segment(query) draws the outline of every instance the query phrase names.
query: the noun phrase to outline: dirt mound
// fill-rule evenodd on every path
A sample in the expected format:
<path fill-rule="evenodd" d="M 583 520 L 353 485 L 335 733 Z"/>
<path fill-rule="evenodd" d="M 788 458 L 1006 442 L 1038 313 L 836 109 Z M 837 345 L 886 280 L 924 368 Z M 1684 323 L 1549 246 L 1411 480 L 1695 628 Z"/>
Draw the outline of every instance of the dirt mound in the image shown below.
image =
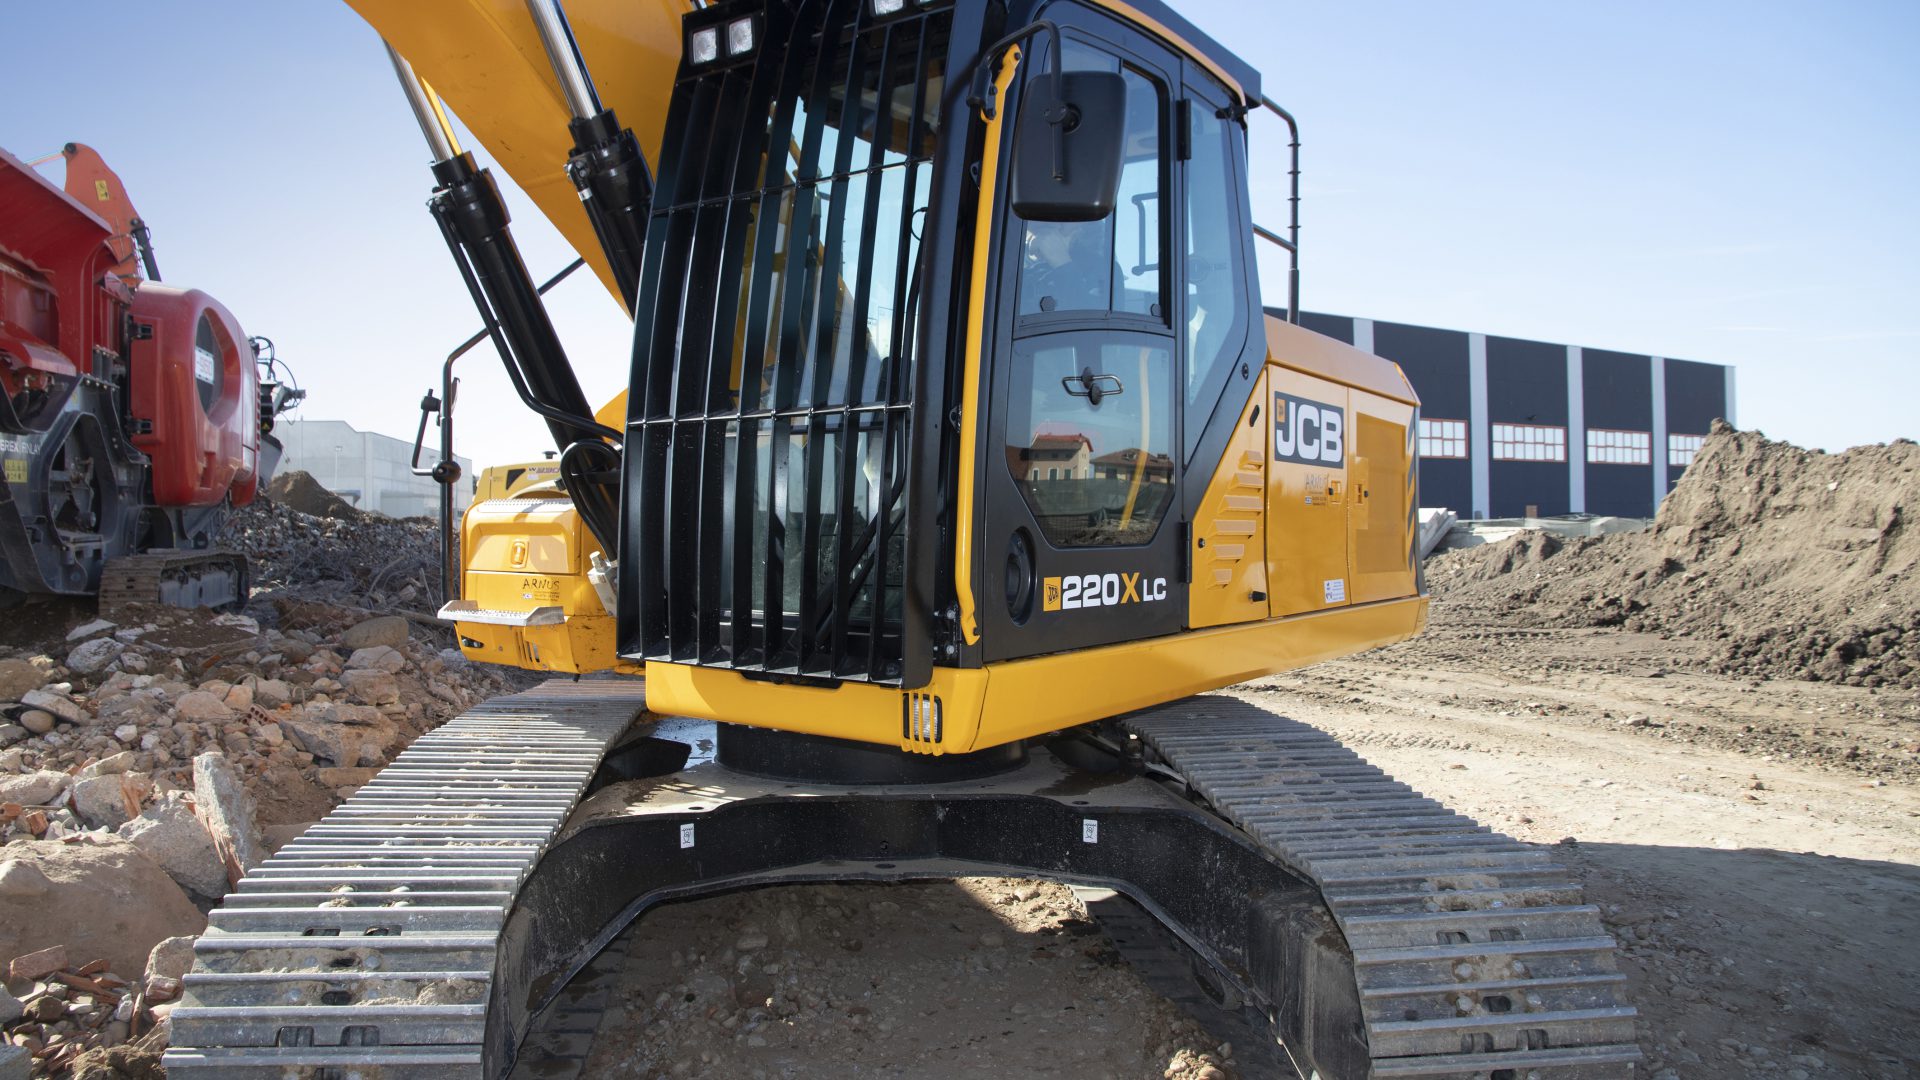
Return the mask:
<path fill-rule="evenodd" d="M 368 515 L 323 486 L 308 473 L 299 469 L 277 474 L 267 486 L 266 493 L 273 501 L 302 513 L 318 517 L 346 520 L 360 520 Z"/>
<path fill-rule="evenodd" d="M 1523 626 L 1606 626 L 1687 636 L 1701 645 L 1710 665 L 1721 672 L 1877 686 L 1920 686 L 1920 537 L 1908 525 L 1920 506 L 1920 445 L 1904 440 L 1832 454 L 1811 451 L 1718 424 L 1647 532 L 1567 541 L 1537 533 L 1437 557 L 1427 565 L 1438 619 L 1503 622 Z"/>

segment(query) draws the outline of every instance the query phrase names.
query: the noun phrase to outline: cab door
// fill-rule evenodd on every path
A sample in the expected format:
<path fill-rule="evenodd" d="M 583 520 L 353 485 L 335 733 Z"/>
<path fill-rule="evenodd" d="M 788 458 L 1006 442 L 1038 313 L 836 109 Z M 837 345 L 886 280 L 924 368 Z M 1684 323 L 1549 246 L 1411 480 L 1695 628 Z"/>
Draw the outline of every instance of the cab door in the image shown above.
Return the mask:
<path fill-rule="evenodd" d="M 980 597 L 985 660 L 1002 660 L 1174 633 L 1182 629 L 1187 608 L 1183 500 L 1181 343 L 1176 336 L 1172 284 L 1179 271 L 1170 207 L 1178 205 L 1170 150 L 1178 59 L 1148 39 L 1085 7 L 1060 5 L 1049 12 L 1066 27 L 1066 69 L 1117 72 L 1126 84 L 1125 149 L 1116 211 L 1100 222 L 1081 223 L 1028 222 L 1005 210 L 996 306 L 999 330 L 992 347 L 981 545 L 986 587 Z M 1028 82 L 1049 71 L 1049 50 L 1038 49 L 1024 68 Z"/>

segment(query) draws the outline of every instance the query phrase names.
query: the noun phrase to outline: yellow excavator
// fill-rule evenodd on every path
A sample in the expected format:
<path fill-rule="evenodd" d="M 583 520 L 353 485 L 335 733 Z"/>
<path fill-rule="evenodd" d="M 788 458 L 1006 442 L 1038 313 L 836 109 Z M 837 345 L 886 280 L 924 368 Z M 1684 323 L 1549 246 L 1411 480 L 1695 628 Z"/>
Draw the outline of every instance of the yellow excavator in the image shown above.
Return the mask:
<path fill-rule="evenodd" d="M 1214 689 L 1415 636 L 1428 612 L 1415 545 L 1417 397 L 1396 365 L 1298 327 L 1298 130 L 1247 64 L 1155 0 L 523 0 L 348 0 L 381 33 L 433 157 L 432 211 L 519 395 L 550 426 L 559 456 L 534 483 L 502 482 L 464 516 L 460 595 L 443 610 L 468 658 L 556 673 L 544 687 L 486 703 L 422 738 L 332 814 L 250 873 L 212 917 L 172 1028 L 174 1077 L 507 1076 L 532 1023 L 603 944 L 653 903 L 777 881 L 1031 875 L 1117 890 L 1163 923 L 1216 990 L 1306 1077 L 1591 1078 L 1631 1076 L 1638 1055 L 1610 939 L 1566 868 L 1407 789 L 1316 730 Z M 616 361 L 564 356 L 490 173 L 459 145 L 455 115 L 572 244 L 635 324 L 623 394 L 594 411 L 581 381 L 619 382 Z M 1283 232 L 1257 226 L 1248 194 L 1248 141 L 1274 114 L 1291 150 L 1293 191 Z M 1263 309 L 1254 251 L 1264 239 L 1289 255 L 1286 308 Z M 668 716 L 714 721 L 710 759 L 659 732 Z"/>

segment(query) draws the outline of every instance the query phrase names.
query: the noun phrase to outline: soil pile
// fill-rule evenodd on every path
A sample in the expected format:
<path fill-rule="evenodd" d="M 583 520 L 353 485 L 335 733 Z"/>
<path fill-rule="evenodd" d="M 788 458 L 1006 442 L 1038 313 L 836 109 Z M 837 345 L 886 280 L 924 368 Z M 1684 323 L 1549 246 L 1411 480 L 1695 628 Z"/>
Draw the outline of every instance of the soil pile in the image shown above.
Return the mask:
<path fill-rule="evenodd" d="M 273 501 L 302 513 L 320 517 L 348 520 L 357 520 L 368 515 L 323 486 L 308 473 L 299 469 L 277 474 L 267 485 L 266 494 Z"/>
<path fill-rule="evenodd" d="M 1435 620 L 1531 626 L 1613 626 L 1691 638 L 1713 671 L 1766 677 L 1812 679 L 1863 686 L 1920 686 L 1920 535 L 1908 526 L 1920 506 L 1920 445 L 1904 440 L 1827 455 L 1718 424 L 1647 532 L 1568 541 L 1532 532 L 1507 542 L 1448 553 L 1428 562 L 1427 577 L 1436 599 Z"/>

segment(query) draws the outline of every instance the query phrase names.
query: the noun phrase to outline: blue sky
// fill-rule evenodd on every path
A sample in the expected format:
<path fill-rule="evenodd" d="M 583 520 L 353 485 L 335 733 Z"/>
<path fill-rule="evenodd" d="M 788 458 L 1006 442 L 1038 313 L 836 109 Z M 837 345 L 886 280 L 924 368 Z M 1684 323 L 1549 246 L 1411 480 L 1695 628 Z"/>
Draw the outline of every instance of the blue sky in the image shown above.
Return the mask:
<path fill-rule="evenodd" d="M 1920 66 L 1920 5 L 1908 3 L 1287 3 L 1188 0 L 1177 7 L 1264 72 L 1267 92 L 1300 117 L 1305 148 L 1303 295 L 1306 308 L 1736 365 L 1741 426 L 1826 450 L 1920 434 L 1908 403 L 1920 385 Z M 250 333 L 270 335 L 312 394 L 305 414 L 408 437 L 443 356 L 478 323 L 423 204 L 430 188 L 423 146 L 374 34 L 343 4 L 225 2 L 30 4 L 15 0 L 6 18 L 12 51 L 0 146 L 29 158 L 76 139 L 101 149 L 152 226 L 164 277 L 222 298 Z M 531 456 L 548 446 L 543 425 L 521 410 L 491 354 L 465 360 L 460 451 L 486 463 Z M 584 274 L 552 294 L 553 312 L 592 397 L 609 395 L 625 381 L 628 328 L 614 303 Z M 1255 216 L 1269 226 L 1284 223 L 1284 140 L 1278 122 L 1255 119 Z M 572 255 L 516 193 L 516 231 L 537 277 L 561 268 Z M 1285 296 L 1282 277 L 1264 273 L 1269 300 Z"/>

